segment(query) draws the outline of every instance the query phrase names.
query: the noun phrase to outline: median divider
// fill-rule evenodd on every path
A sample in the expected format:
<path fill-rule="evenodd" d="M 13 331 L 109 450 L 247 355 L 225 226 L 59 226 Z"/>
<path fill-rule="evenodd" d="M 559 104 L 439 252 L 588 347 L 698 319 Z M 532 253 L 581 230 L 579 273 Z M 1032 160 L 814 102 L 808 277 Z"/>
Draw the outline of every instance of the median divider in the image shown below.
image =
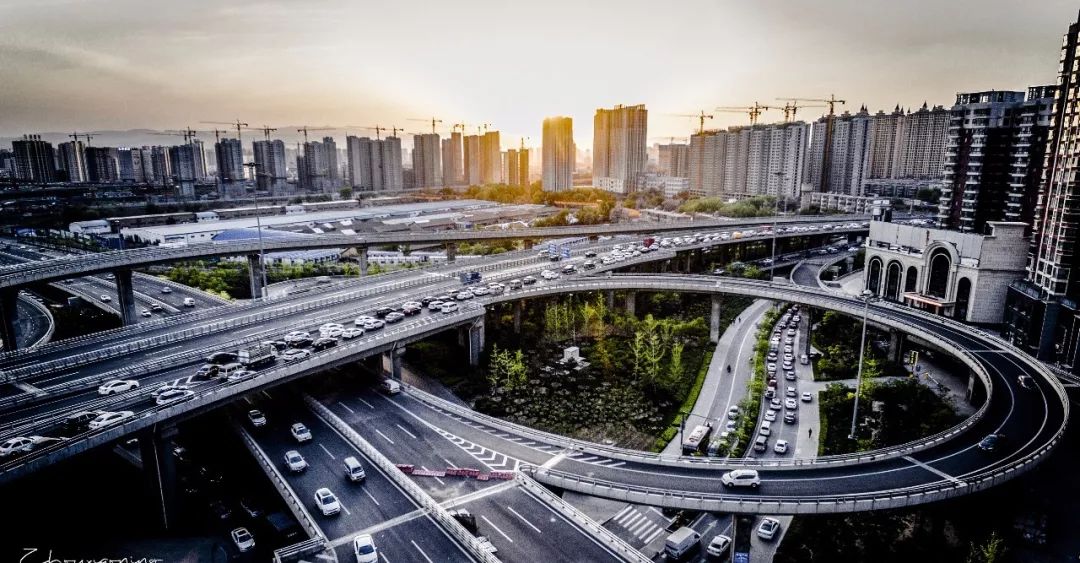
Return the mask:
<path fill-rule="evenodd" d="M 486 563 L 496 563 L 500 560 L 485 549 L 482 544 L 438 503 L 411 479 L 349 425 L 331 411 L 308 394 L 304 394 L 303 399 L 312 411 L 325 422 L 339 432 L 409 496 L 417 505 L 428 513 L 438 525 L 465 548 L 479 561 Z"/>

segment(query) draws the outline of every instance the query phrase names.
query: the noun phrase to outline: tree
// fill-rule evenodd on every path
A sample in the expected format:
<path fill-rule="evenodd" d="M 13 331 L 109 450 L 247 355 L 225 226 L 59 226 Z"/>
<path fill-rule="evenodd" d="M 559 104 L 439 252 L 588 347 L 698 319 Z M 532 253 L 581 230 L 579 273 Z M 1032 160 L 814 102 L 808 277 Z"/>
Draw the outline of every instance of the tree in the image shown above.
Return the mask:
<path fill-rule="evenodd" d="M 340 198 L 344 200 L 352 199 L 353 195 L 353 189 L 350 187 L 342 187 L 339 191 Z"/>
<path fill-rule="evenodd" d="M 671 347 L 669 356 L 668 383 L 669 390 L 673 391 L 681 384 L 684 374 L 684 368 L 682 360 L 682 356 L 684 345 L 682 342 L 676 342 Z"/>
<path fill-rule="evenodd" d="M 994 530 L 984 543 L 976 546 L 973 541 L 970 545 L 970 550 L 967 559 L 967 563 L 997 563 L 1003 560 L 1003 557 L 1006 550 L 1003 539 Z"/>

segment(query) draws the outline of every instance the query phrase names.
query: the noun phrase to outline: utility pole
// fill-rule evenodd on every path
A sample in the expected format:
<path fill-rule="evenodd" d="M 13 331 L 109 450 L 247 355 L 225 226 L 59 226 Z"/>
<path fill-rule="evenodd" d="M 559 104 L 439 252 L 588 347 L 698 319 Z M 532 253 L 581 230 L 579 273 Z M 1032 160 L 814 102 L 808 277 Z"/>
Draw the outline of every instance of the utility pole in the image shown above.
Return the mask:
<path fill-rule="evenodd" d="M 261 275 L 260 299 L 265 299 L 267 282 L 266 269 L 262 229 L 257 190 L 253 190 L 253 200 L 256 212 L 256 216 L 259 246 L 259 267 Z M 244 163 L 244 166 L 249 168 L 253 177 L 257 177 L 257 164 L 253 162 Z M 253 295 L 254 300 L 257 297 Z"/>

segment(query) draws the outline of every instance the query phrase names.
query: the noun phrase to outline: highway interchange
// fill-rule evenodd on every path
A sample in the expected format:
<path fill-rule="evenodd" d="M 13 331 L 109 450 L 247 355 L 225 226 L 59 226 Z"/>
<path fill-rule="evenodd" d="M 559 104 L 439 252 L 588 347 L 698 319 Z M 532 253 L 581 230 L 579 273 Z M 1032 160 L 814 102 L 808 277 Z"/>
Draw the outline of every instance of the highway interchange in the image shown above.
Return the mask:
<path fill-rule="evenodd" d="M 715 483 L 717 472 L 728 463 L 705 466 L 585 444 L 571 444 L 561 438 L 518 429 L 452 408 L 413 389 L 392 399 L 356 388 L 353 396 L 319 397 L 352 424 L 380 430 L 367 437 L 397 462 L 427 466 L 439 462 L 482 464 L 469 450 L 486 452 L 505 467 L 531 470 L 539 480 L 612 498 L 665 488 L 674 481 L 685 501 L 731 503 L 734 495 L 720 496 Z M 894 321 L 929 331 L 975 353 L 998 390 L 981 420 L 955 438 L 911 454 L 847 465 L 820 465 L 773 467 L 761 461 L 764 484 L 748 506 L 749 512 L 760 510 L 760 502 L 796 498 L 794 512 L 831 502 L 844 509 L 836 499 L 854 494 L 889 496 L 921 488 L 960 484 L 984 473 L 1011 467 L 1015 461 L 1051 445 L 1068 415 L 1055 384 L 1038 371 L 1036 390 L 1017 390 L 1016 375 L 1032 370 L 1027 360 L 982 337 L 926 318 L 918 313 L 882 307 L 879 313 Z M 366 298 L 350 300 L 350 308 L 309 309 L 283 314 L 271 323 L 254 323 L 243 332 L 217 333 L 181 341 L 165 369 L 142 375 L 143 391 L 106 401 L 109 408 L 146 408 L 146 394 L 158 384 L 186 377 L 201 357 L 184 352 L 193 348 L 219 348 L 240 337 L 264 338 L 298 328 L 314 328 L 327 321 L 343 321 L 383 303 L 392 303 L 455 286 L 453 271 L 473 266 L 450 266 L 438 271 L 413 274 L 423 281 L 410 286 L 401 279 L 366 285 Z M 90 389 L 3 412 L 4 436 L 32 431 L 44 434 L 62 413 L 87 406 L 104 407 Z M 103 342 L 90 339 L 81 345 L 51 347 L 20 358 L 9 356 L 1 359 L 4 371 L 73 355 L 98 352 L 106 347 L 179 330 L 184 325 L 149 323 L 140 335 L 121 330 Z M 140 356 L 116 356 L 29 380 L 46 391 L 53 385 L 145 361 L 160 360 L 167 347 L 149 349 Z M 592 289 L 645 289 L 670 286 L 672 277 L 617 277 L 588 283 L 565 279 L 538 285 L 530 295 Z M 500 553 L 513 553 L 510 531 L 525 533 L 533 516 L 483 509 L 492 526 L 482 531 L 500 548 Z M 821 306 L 852 309 L 852 302 L 809 291 L 724 281 L 724 291 L 753 295 L 779 292 Z M 1011 440 L 993 454 L 974 450 L 974 442 L 993 429 L 1015 437 L 1031 437 L 1030 443 Z M 537 272 L 545 263 L 513 256 L 520 262 L 487 278 L 507 279 Z M 242 319 L 256 308 L 235 307 L 192 321 L 201 324 Z M 355 291 L 353 283 L 350 288 L 336 287 L 283 300 L 293 306 L 314 303 L 336 292 Z M 713 292 L 717 278 L 680 278 L 686 291 Z M 268 449 L 283 447 L 272 426 L 259 440 Z M 333 541 L 337 532 L 362 530 L 368 521 L 349 521 L 348 526 L 326 532 Z M 435 497 L 448 498 L 437 481 L 426 485 Z M 470 501 L 494 502 L 513 488 Z M 387 510 L 407 510 L 407 504 L 387 500 Z M 366 420 L 361 400 L 378 407 Z M 411 448 L 420 438 L 440 447 Z M 512 293 L 486 301 L 522 298 Z M 324 443 L 329 461 L 336 446 Z M 846 499 L 848 509 L 868 509 Z M 5 464 L 6 476 L 18 465 Z M 608 486 L 606 494 L 597 490 L 597 484 Z M 311 420 L 309 426 L 318 429 L 318 421 Z M 206 387 L 225 384 L 206 381 Z M 516 501 L 506 506 L 520 507 L 523 503 Z M 378 421 L 392 419 L 392 427 Z"/>

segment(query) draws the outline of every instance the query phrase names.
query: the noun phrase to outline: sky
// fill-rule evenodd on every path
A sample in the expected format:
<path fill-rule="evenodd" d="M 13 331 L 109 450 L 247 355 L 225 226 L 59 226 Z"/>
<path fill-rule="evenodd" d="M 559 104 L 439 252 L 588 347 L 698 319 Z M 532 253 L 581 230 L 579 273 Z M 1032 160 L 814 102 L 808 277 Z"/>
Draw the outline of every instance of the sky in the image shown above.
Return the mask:
<path fill-rule="evenodd" d="M 698 120 L 676 116 L 724 106 L 776 103 L 778 97 L 824 98 L 831 94 L 848 101 L 845 109 L 952 104 L 956 92 L 1015 88 L 1055 82 L 1061 39 L 1080 7 L 1075 0 L 683 0 L 671 2 L 628 0 L 546 0 L 530 3 L 493 0 L 251 0 L 162 2 L 141 0 L 0 0 L 0 135 L 69 130 L 213 128 L 198 122 L 242 120 L 254 126 L 397 126 L 409 132 L 430 132 L 430 125 L 409 119 L 438 117 L 444 134 L 454 122 L 502 130 L 503 147 L 539 144 L 543 117 L 558 115 L 572 116 L 578 146 L 589 147 L 595 108 L 644 103 L 649 110 L 649 142 L 688 136 Z M 746 123 L 744 114 L 717 112 L 707 128 Z M 808 107 L 800 116 L 814 119 L 822 110 Z M 781 112 L 767 112 L 762 120 L 781 120 Z"/>

